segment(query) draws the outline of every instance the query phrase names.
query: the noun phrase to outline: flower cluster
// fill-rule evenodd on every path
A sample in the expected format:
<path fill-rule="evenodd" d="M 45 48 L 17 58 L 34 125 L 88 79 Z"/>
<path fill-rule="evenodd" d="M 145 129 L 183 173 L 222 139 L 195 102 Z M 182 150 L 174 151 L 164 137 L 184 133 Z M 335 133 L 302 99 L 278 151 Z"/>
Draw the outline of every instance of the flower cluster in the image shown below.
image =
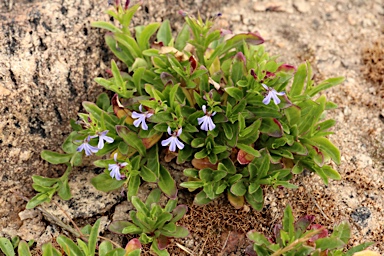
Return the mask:
<path fill-rule="evenodd" d="M 103 149 L 104 145 L 105 142 L 109 143 L 113 143 L 114 141 L 114 139 L 105 135 L 110 131 L 106 130 L 105 131 L 99 132 L 95 133 L 97 134 L 91 136 L 89 135 L 84 139 L 82 144 L 77 148 L 77 151 L 80 152 L 84 150 L 84 151 L 87 157 L 88 156 L 92 155 L 92 153 L 96 153 L 100 150 Z M 98 137 L 98 143 L 97 147 L 90 144 L 91 139 L 96 138 Z"/>

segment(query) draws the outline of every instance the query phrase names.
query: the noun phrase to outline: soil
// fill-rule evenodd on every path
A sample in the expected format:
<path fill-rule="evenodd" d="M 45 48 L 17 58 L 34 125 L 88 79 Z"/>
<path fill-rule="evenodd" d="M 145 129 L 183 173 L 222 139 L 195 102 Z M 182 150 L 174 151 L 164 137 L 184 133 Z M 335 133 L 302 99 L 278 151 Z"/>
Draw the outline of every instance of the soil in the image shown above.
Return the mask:
<path fill-rule="evenodd" d="M 177 31 L 182 25 L 182 17 L 176 13 L 180 9 L 196 14 L 198 10 L 204 17 L 222 14 L 216 21 L 216 26 L 237 32 L 258 31 L 266 41 L 264 45 L 268 52 L 280 56 L 278 60 L 294 66 L 309 60 L 314 70 L 314 79 L 318 81 L 335 76 L 345 76 L 345 83 L 325 92 L 328 99 L 338 104 L 338 108 L 329 112 L 328 117 L 338 121 L 330 138 L 340 149 L 342 154 L 342 163 L 335 167 L 342 176 L 342 181 L 332 181 L 326 187 L 317 175 L 306 173 L 296 176 L 292 182 L 300 187 L 295 190 L 269 188 L 265 190 L 265 205 L 261 213 L 248 208 L 235 210 L 224 197 L 203 207 L 194 206 L 190 194 L 181 191 L 181 201 L 189 206 L 189 211 L 180 223 L 188 227 L 192 233 L 188 238 L 174 240 L 168 250 L 174 255 L 189 255 L 176 244 L 187 247 L 196 255 L 243 255 L 248 243 L 245 234 L 252 228 L 271 236 L 273 226 L 280 222 L 285 205 L 290 204 L 296 218 L 308 214 L 316 216 L 315 222 L 324 225 L 331 231 L 334 224 L 346 219 L 351 223 L 352 235 L 349 246 L 369 241 L 377 242 L 369 248 L 384 254 L 384 81 L 384 5 L 382 0 L 288 0 L 284 1 L 240 0 L 196 1 L 162 0 L 156 1 L 143 1 L 143 7 L 134 20 L 134 24 L 145 24 L 151 21 L 171 20 L 172 28 Z M 104 43 L 102 31 L 90 28 L 90 21 L 109 19 L 102 11 L 107 7 L 107 1 L 85 0 L 48 1 L 44 0 L 7 0 L 0 3 L 1 44 L 0 55 L 0 181 L 0 236 L 8 237 L 18 235 L 23 239 L 38 239 L 51 230 L 51 235 L 64 232 L 39 212 L 23 212 L 26 202 L 21 198 L 33 196 L 31 175 L 57 177 L 63 173 L 63 167 L 49 165 L 40 158 L 39 154 L 44 148 L 60 152 L 60 145 L 71 130 L 68 122 L 81 110 L 81 102 L 86 100 L 93 101 L 102 90 L 93 81 L 93 77 L 104 76 L 112 56 Z M 78 216 L 75 211 L 72 216 L 79 225 L 92 222 L 98 217 L 105 216 L 105 222 L 127 210 L 120 197 L 112 196 L 114 201 L 103 211 L 89 198 L 87 204 L 93 207 L 92 214 Z M 93 174 L 99 170 L 79 168 L 73 172 L 75 185 L 77 176 Z M 104 234 L 124 244 L 128 239 Z M 171 169 L 181 169 L 174 165 L 169 165 Z"/>

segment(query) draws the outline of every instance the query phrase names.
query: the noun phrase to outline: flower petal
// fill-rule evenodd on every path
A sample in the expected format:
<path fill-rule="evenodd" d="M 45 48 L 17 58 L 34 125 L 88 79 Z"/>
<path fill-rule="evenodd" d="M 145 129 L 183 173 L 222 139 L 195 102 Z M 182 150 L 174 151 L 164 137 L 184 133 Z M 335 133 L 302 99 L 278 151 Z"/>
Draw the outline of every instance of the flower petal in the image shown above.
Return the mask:
<path fill-rule="evenodd" d="M 269 87 L 266 85 L 262 83 L 262 85 L 265 90 L 269 90 Z"/>
<path fill-rule="evenodd" d="M 167 131 L 169 135 L 172 135 L 172 132 L 170 127 L 168 125 Z"/>
<path fill-rule="evenodd" d="M 271 92 L 273 100 L 276 105 L 278 105 L 281 101 L 277 96 L 275 92 Z"/>
<path fill-rule="evenodd" d="M 177 137 L 179 137 L 181 135 L 182 131 L 182 126 L 177 132 Z"/>
<path fill-rule="evenodd" d="M 175 137 L 171 137 L 171 141 L 169 146 L 169 150 L 173 152 L 177 151 L 176 150 L 176 141 L 174 141 L 178 139 Z"/>
<path fill-rule="evenodd" d="M 177 147 L 181 150 L 184 148 L 184 144 L 179 140 L 176 138 L 174 139 L 176 140 L 174 140 Z"/>
<path fill-rule="evenodd" d="M 206 115 L 206 105 L 203 105 L 202 108 L 203 111 Z"/>
<path fill-rule="evenodd" d="M 264 98 L 262 102 L 266 105 L 268 105 L 270 102 L 272 96 L 270 91 L 267 96 Z"/>
<path fill-rule="evenodd" d="M 172 137 L 169 138 L 165 140 L 161 141 L 161 145 L 164 146 L 166 146 L 170 144 L 172 140 Z"/>

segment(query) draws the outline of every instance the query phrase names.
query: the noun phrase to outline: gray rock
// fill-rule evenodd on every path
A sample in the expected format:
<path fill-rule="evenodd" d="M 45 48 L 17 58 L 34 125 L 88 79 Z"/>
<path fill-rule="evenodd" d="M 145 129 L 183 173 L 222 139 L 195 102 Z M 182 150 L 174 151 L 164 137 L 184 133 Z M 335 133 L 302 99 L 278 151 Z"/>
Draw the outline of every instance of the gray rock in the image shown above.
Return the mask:
<path fill-rule="evenodd" d="M 360 207 L 356 209 L 351 213 L 351 217 L 355 222 L 356 224 L 362 227 L 367 227 L 368 225 L 369 220 L 371 216 L 371 212 L 369 209 L 369 208 L 364 207 Z"/>

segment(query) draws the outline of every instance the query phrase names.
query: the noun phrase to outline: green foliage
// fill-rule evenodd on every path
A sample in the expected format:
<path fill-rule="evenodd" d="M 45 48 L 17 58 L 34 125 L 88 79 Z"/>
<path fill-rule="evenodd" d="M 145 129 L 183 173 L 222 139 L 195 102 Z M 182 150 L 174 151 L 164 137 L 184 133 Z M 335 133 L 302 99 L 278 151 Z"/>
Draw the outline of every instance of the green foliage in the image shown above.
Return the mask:
<path fill-rule="evenodd" d="M 166 249 L 165 249 L 169 242 L 169 238 L 180 238 L 188 236 L 189 233 L 187 229 L 181 226 L 176 225 L 176 222 L 182 218 L 187 211 L 187 206 L 183 205 L 177 205 L 177 199 L 170 199 L 163 209 L 158 203 L 160 199 L 161 192 L 158 188 L 151 191 L 144 204 L 137 196 L 132 197 L 132 203 L 136 210 L 129 213 L 132 220 L 131 222 L 127 221 L 114 221 L 109 227 L 110 231 L 120 234 L 136 234 L 140 235 L 139 241 L 143 244 L 151 243 L 151 251 L 159 255 L 169 255 Z"/>
<path fill-rule="evenodd" d="M 247 255 L 271 255 L 275 256 L 282 255 L 288 256 L 303 255 L 341 255 L 348 256 L 363 250 L 374 243 L 371 242 L 362 244 L 354 247 L 347 251 L 344 250 L 350 238 L 350 225 L 346 222 L 342 222 L 334 227 L 333 233 L 329 235 L 327 230 L 323 226 L 316 224 L 312 224 L 314 217 L 312 216 L 306 216 L 299 218 L 295 223 L 291 208 L 289 205 L 285 208 L 282 224 L 277 224 L 274 229 L 274 236 L 272 239 L 268 239 L 261 233 L 254 231 L 249 231 L 246 236 L 253 242 L 253 246 L 247 248 Z"/>
<path fill-rule="evenodd" d="M 82 230 L 83 236 L 87 238 L 85 240 L 77 239 L 77 243 L 73 242 L 73 240 L 63 235 L 58 236 L 56 240 L 65 254 L 63 254 L 57 249 L 53 247 L 51 243 L 44 244 L 42 247 L 42 256 L 58 256 L 65 255 L 88 256 L 139 256 L 141 251 L 141 243 L 136 239 L 132 239 L 127 245 L 125 249 L 121 248 L 115 248 L 110 241 L 104 241 L 98 245 L 98 237 L 100 222 L 100 220 L 97 220 L 93 227 L 87 226 Z M 25 256 L 32 255 L 30 249 L 33 243 L 33 240 L 28 243 L 24 241 L 20 241 L 18 237 L 15 237 L 10 240 L 5 238 L 0 238 L 0 250 L 7 256 L 14 256 L 17 247 L 17 255 Z"/>

